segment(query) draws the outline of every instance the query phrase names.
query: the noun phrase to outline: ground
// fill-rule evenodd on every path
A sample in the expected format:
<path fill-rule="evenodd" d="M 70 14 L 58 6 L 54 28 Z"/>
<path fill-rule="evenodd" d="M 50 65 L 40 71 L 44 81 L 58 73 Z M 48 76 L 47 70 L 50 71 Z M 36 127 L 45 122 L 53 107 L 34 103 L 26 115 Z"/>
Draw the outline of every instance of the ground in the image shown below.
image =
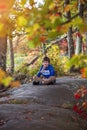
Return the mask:
<path fill-rule="evenodd" d="M 83 121 L 72 109 L 73 104 L 74 106 L 75 100 L 73 95 L 77 88 L 83 85 L 86 87 L 87 87 L 87 79 L 63 77 L 61 78 L 57 78 L 57 84 L 55 85 L 50 85 L 34 86 L 30 83 L 21 85 L 19 88 L 15 88 L 7 91 L 0 94 L 0 130 L 74 130 L 85 130 L 87 129 L 87 125 L 84 119 Z"/>

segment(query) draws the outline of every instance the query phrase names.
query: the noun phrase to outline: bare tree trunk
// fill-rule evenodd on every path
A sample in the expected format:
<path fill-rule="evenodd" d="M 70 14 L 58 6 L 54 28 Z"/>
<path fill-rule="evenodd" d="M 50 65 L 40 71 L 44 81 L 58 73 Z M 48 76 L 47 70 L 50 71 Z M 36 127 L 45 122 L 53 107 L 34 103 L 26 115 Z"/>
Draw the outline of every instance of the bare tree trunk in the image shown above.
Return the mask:
<path fill-rule="evenodd" d="M 81 35 L 77 35 L 76 41 L 76 45 L 75 54 L 77 55 L 81 53 L 82 51 L 82 36 Z"/>
<path fill-rule="evenodd" d="M 77 32 L 76 45 L 75 54 L 77 55 L 81 53 L 82 51 L 82 37 L 79 31 Z M 83 15 L 84 4 L 81 3 L 81 0 L 78 0 L 78 9 L 79 15 L 82 19 L 83 17 L 84 13 Z M 79 34 L 79 35 L 78 36 L 78 34 Z"/>
<path fill-rule="evenodd" d="M 0 68 L 4 70 L 5 72 L 6 70 L 6 61 L 7 47 L 7 36 L 3 37 L 0 37 Z"/>
<path fill-rule="evenodd" d="M 72 34 L 73 34 L 72 29 L 72 27 L 69 27 L 67 40 L 68 40 L 68 54 L 70 58 L 74 55 L 74 44 Z"/>
<path fill-rule="evenodd" d="M 72 28 L 73 27 L 69 27 L 67 41 L 68 39 L 68 54 L 70 58 L 74 55 L 74 45 L 73 38 L 72 33 L 73 35 Z M 72 19 L 71 18 L 71 14 L 69 10 L 68 13 L 67 11 L 65 15 L 68 20 Z M 67 6 L 70 2 L 70 0 L 65 0 L 64 6 Z"/>
<path fill-rule="evenodd" d="M 46 55 L 46 51 L 47 53 L 46 48 L 46 47 L 45 43 L 42 43 L 42 52 L 45 57 Z"/>
<path fill-rule="evenodd" d="M 14 71 L 14 54 L 13 47 L 12 38 L 9 38 L 9 42 L 10 52 L 10 62 L 11 62 L 10 66 L 11 64 L 10 68 L 10 72 L 13 73 Z"/>
<path fill-rule="evenodd" d="M 82 19 L 84 15 L 84 13 L 83 8 L 84 10 L 84 4 L 80 2 L 82 1 L 80 0 L 78 0 L 78 9 L 79 15 Z"/>

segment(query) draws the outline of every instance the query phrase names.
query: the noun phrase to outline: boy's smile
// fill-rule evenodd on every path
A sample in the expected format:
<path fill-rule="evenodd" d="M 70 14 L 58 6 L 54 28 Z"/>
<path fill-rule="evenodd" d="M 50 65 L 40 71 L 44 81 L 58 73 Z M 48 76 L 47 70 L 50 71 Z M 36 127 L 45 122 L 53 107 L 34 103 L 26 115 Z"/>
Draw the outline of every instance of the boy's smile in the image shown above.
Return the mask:
<path fill-rule="evenodd" d="M 44 68 L 48 67 L 49 63 L 48 61 L 43 61 L 43 66 Z"/>

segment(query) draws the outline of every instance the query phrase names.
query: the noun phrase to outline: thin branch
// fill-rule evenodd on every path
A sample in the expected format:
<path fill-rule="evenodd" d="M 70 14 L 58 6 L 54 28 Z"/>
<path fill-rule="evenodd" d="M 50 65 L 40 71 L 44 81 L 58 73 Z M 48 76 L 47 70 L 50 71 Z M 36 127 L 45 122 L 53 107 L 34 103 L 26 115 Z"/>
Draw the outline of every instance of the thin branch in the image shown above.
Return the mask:
<path fill-rule="evenodd" d="M 70 19 L 60 24 L 62 25 L 66 24 L 70 22 L 75 18 L 80 15 L 80 12 L 78 13 L 70 18 Z M 83 10 L 84 12 L 87 8 L 87 4 Z"/>
<path fill-rule="evenodd" d="M 62 41 L 62 40 L 67 38 L 67 34 L 65 35 L 61 38 L 55 39 L 57 40 L 50 41 L 51 45 L 45 49 L 48 50 L 52 45 L 57 44 L 59 44 L 57 43 Z M 77 30 L 77 27 L 73 32 L 74 34 Z"/>

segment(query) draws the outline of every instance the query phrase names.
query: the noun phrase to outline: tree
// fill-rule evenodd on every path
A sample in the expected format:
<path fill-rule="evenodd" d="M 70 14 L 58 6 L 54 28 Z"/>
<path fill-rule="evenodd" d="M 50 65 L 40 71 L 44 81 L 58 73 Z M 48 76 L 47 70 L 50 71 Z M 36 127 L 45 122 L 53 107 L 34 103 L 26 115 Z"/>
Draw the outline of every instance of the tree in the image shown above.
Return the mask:
<path fill-rule="evenodd" d="M 10 66 L 11 64 L 10 69 L 10 73 L 13 73 L 14 71 L 14 54 L 13 47 L 12 38 L 9 38 L 9 42 L 10 50 L 10 59 L 11 63 Z"/>
<path fill-rule="evenodd" d="M 0 17 L 1 15 L 0 20 L 0 67 L 4 70 L 6 71 L 6 59 L 7 45 L 7 28 L 8 28 L 6 24 L 8 17 L 7 19 L 8 13 L 8 11 L 12 6 L 14 2 L 14 0 L 10 0 L 9 4 L 7 0 L 2 1 L 4 0 L 0 0 Z"/>
<path fill-rule="evenodd" d="M 85 0 L 81 0 L 80 3 L 80 10 L 78 13 L 78 4 L 79 2 L 75 0 L 66 0 L 68 3 L 65 7 L 64 4 L 65 0 L 64 1 L 58 0 L 42 0 L 44 1 L 42 5 L 38 5 L 38 7 L 37 8 L 36 3 L 34 0 L 30 0 L 28 4 L 28 2 L 27 0 L 23 0 L 19 1 L 15 0 L 9 0 L 9 4 L 8 5 L 8 0 L 4 0 L 4 1 L 1 0 L 0 5 L 0 12 L 1 16 L 0 20 L 0 35 L 1 37 L 1 33 L 6 40 L 7 35 L 9 38 L 9 36 L 13 37 L 25 34 L 27 35 L 29 41 L 28 43 L 30 47 L 34 47 L 40 44 L 44 39 L 44 42 L 47 42 L 48 40 L 52 40 L 57 38 L 63 34 L 67 33 L 67 29 L 68 31 L 69 29 L 68 33 L 70 33 L 71 33 L 71 36 L 69 34 L 69 38 L 73 35 L 72 34 L 72 27 L 74 28 L 79 27 L 80 31 L 83 32 L 87 30 L 87 28 L 84 21 L 84 12 L 86 11 L 87 7 L 87 3 Z M 71 50 L 70 53 L 70 58 L 73 54 L 74 50 L 73 46 L 72 37 L 71 39 L 68 39 L 72 42 L 72 46 L 70 42 L 70 46 Z M 79 14 L 82 17 L 78 17 Z M 4 4 L 4 9 L 3 7 Z"/>
<path fill-rule="evenodd" d="M 70 58 L 74 55 L 74 45 L 73 38 L 72 33 L 73 35 L 72 31 L 73 33 L 72 28 L 72 26 L 70 26 L 68 30 L 68 39 L 67 37 L 68 43 L 68 54 Z M 65 16 L 69 21 L 71 18 L 71 14 L 70 9 L 65 12 Z M 67 5 L 68 7 L 70 3 L 70 0 L 65 0 L 65 5 L 64 3 L 66 9 Z"/>
<path fill-rule="evenodd" d="M 6 37 L 1 37 L 0 40 L 0 66 L 5 72 L 6 70 L 6 59 L 7 45 L 7 37 L 5 36 Z"/>

